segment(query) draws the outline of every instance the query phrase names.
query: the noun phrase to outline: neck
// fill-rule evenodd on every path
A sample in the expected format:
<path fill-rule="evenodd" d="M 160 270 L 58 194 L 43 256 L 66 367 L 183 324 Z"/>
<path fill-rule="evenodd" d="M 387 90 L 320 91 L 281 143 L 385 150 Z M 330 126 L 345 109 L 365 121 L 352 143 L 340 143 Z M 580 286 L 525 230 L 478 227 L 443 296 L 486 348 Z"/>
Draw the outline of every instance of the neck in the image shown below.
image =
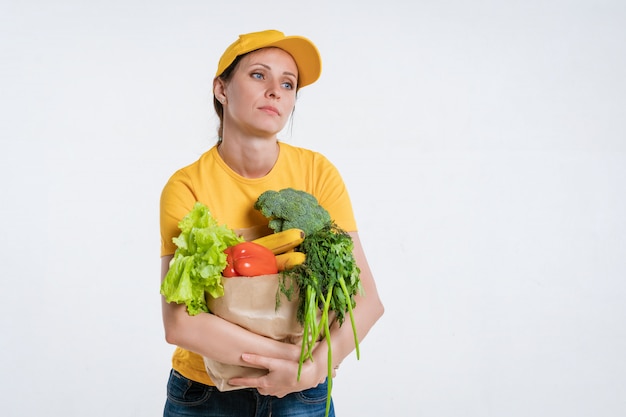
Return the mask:
<path fill-rule="evenodd" d="M 279 147 L 277 139 L 273 138 L 253 139 L 248 138 L 244 141 L 240 141 L 230 138 L 224 138 L 218 145 L 218 152 L 223 161 L 234 171 L 240 175 L 247 178 L 261 178 L 269 173 L 277 161 L 279 152 Z"/>

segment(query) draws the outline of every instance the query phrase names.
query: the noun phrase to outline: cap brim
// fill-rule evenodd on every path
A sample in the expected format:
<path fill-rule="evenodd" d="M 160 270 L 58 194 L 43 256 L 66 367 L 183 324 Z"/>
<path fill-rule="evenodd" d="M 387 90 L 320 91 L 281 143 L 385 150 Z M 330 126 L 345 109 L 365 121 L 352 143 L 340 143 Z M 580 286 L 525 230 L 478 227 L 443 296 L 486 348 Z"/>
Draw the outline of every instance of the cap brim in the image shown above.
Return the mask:
<path fill-rule="evenodd" d="M 321 74 L 321 58 L 318 50 L 316 46 L 306 38 L 298 36 L 289 36 L 267 45 L 265 47 L 277 47 L 284 50 L 290 54 L 294 59 L 298 68 L 299 75 L 298 86 L 300 88 L 313 83 L 318 80 Z"/>

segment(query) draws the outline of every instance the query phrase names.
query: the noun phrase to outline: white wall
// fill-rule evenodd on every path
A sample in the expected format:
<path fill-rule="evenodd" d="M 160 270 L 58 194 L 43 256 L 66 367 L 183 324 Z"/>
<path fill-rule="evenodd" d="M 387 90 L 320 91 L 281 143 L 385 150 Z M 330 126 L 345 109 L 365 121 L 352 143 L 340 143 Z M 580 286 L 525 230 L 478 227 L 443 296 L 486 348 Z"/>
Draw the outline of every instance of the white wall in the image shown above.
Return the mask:
<path fill-rule="evenodd" d="M 219 54 L 240 33 L 270 28 L 313 38 L 324 56 L 324 74 L 318 83 L 301 91 L 292 131 L 282 136 L 286 142 L 319 150 L 337 164 L 350 188 L 364 243 L 388 312 L 363 343 L 361 362 L 350 357 L 341 368 L 334 390 L 338 415 L 467 417 L 626 416 L 626 222 L 626 112 L 625 3 L 619 0 L 441 1 L 285 1 L 31 1 L 3 0 L 0 4 L 0 62 L 1 208 L 0 396 L 4 416 L 155 416 L 161 413 L 172 347 L 163 340 L 159 310 L 158 197 L 165 180 L 176 169 L 192 161 L 216 139 L 210 85 Z"/>

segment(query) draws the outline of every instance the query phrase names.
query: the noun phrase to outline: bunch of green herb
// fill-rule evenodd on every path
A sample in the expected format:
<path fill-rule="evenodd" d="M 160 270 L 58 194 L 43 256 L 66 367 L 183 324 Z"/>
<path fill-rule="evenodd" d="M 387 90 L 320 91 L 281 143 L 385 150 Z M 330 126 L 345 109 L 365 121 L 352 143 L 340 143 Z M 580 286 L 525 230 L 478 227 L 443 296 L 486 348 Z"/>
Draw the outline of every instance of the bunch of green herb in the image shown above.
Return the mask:
<path fill-rule="evenodd" d="M 353 314 L 355 303 L 354 296 L 361 292 L 360 272 L 353 254 L 354 244 L 350 235 L 332 223 L 306 237 L 298 249 L 307 255 L 304 263 L 284 273 L 284 277 L 290 277 L 297 285 L 300 296 L 297 315 L 297 319 L 303 326 L 303 336 L 298 375 L 299 380 L 303 362 L 308 359 L 312 359 L 312 350 L 317 340 L 322 336 L 326 339 L 328 350 L 328 399 L 332 389 L 332 352 L 330 330 L 332 319 L 330 312 L 334 312 L 334 318 L 341 326 L 348 314 L 353 329 L 357 360 L 360 356 L 359 346 Z M 287 296 L 291 298 L 293 286 L 286 286 L 283 278 L 281 289 Z M 321 310 L 321 317 L 318 322 L 318 314 Z M 327 414 L 330 405 L 327 401 Z"/>

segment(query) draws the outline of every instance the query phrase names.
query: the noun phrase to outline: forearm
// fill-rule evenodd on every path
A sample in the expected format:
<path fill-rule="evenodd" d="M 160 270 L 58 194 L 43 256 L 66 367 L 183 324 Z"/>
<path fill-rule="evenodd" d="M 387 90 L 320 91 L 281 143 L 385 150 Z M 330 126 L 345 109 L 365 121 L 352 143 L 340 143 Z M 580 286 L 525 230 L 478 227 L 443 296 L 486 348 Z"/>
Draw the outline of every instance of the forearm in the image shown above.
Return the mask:
<path fill-rule="evenodd" d="M 355 296 L 356 305 L 353 311 L 356 332 L 359 343 L 363 340 L 373 326 L 384 313 L 384 307 L 379 297 L 373 276 L 365 256 L 357 233 L 350 233 L 354 243 L 354 255 L 361 271 L 360 278 L 364 294 Z M 331 336 L 332 362 L 333 369 L 338 367 L 341 362 L 355 350 L 354 332 L 347 311 L 344 322 L 341 326 L 337 320 L 332 324 L 330 331 Z M 328 349 L 326 341 L 319 343 L 314 354 L 314 359 L 327 365 L 327 357 Z"/>
<path fill-rule="evenodd" d="M 195 316 L 189 316 L 184 305 L 168 304 L 163 299 L 163 320 L 165 332 L 165 337 L 167 342 L 223 363 L 242 365 L 241 356 L 244 352 L 279 358 L 294 358 L 297 351 L 290 346 L 256 334 L 209 313 L 201 313 Z"/>
<path fill-rule="evenodd" d="M 337 368 L 345 358 L 351 354 L 356 348 L 354 338 L 353 328 L 348 315 L 346 313 L 345 320 L 341 326 L 336 319 L 330 329 L 330 335 L 332 354 L 332 367 Z M 381 304 L 365 296 L 366 297 L 355 297 L 356 307 L 353 311 L 356 333 L 359 343 L 364 339 L 378 319 L 381 317 L 384 311 Z M 316 348 L 314 355 L 314 360 L 319 363 L 327 364 L 328 352 L 327 340 L 323 340 Z"/>
<path fill-rule="evenodd" d="M 354 309 L 353 313 L 354 317 L 355 329 L 353 329 L 350 319 L 347 314 L 343 323 L 341 325 L 337 319 L 331 325 L 330 331 L 333 353 L 333 365 L 337 366 L 356 349 L 355 340 L 355 332 L 359 344 L 362 342 L 380 316 L 377 314 L 372 314 L 373 310 L 365 311 L 369 307 L 364 304 L 364 299 L 357 300 L 357 304 L 361 300 L 361 306 Z"/>
<path fill-rule="evenodd" d="M 300 351 L 294 346 L 261 336 L 209 313 L 203 313 L 193 316 L 188 315 L 185 304 L 167 303 L 162 296 L 162 313 L 166 342 L 226 364 L 246 365 L 240 358 L 244 352 L 285 359 L 296 360 Z M 163 257 L 162 262 L 162 277 L 167 273 L 170 257 Z"/>

